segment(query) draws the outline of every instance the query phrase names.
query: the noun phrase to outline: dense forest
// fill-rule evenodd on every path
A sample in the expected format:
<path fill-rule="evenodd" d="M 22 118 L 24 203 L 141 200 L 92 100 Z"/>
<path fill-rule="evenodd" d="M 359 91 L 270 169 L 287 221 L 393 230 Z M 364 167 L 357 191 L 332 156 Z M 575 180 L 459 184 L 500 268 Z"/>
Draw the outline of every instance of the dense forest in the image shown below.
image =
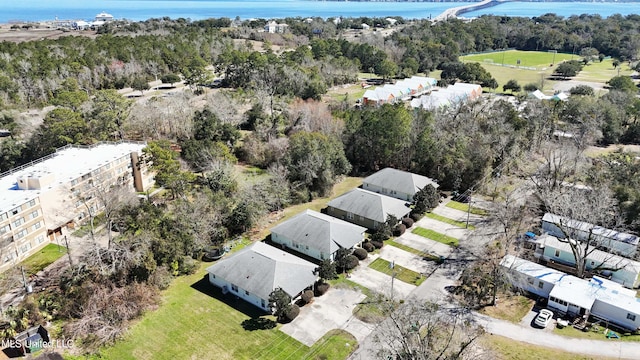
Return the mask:
<path fill-rule="evenodd" d="M 31 311 L 32 323 L 42 314 L 67 321 L 66 335 L 82 338 L 89 348 L 118 339 L 130 321 L 157 302 L 158 289 L 166 288 L 172 277 L 196 271 L 194 261 L 207 249 L 242 235 L 272 212 L 330 194 L 333 184 L 346 175 L 363 176 L 388 166 L 424 174 L 437 180 L 443 190 L 480 190 L 492 196 L 490 182 L 497 182 L 503 175 L 516 174 L 555 154 L 550 148 L 577 155 L 593 144 L 640 143 L 640 104 L 637 87 L 614 83 L 607 94 L 598 98 L 590 88 L 575 88 L 566 103 L 489 97 L 435 111 L 413 110 L 402 104 L 368 108 L 353 107 L 354 99 L 320 102 L 329 87 L 358 81 L 358 72 L 373 73 L 386 79 L 442 70 L 442 82 L 470 81 L 494 90 L 498 84 L 481 65 L 458 63 L 459 54 L 507 48 L 526 50 L 554 50 L 592 57 L 610 56 L 636 67 L 640 48 L 640 16 L 578 16 L 565 19 L 551 14 L 531 19 L 485 16 L 468 23 L 456 20 L 432 24 L 428 21 L 398 22 L 396 31 L 385 37 L 380 30 L 348 38 L 345 31 L 367 23 L 379 30 L 391 24 L 385 19 L 345 19 L 337 24 L 330 20 L 283 19 L 290 25 L 288 34 L 259 33 L 266 21 L 257 19 L 234 27 L 230 18 L 199 21 L 155 19 L 137 23 L 113 23 L 99 30 L 97 37 L 72 36 L 19 43 L 0 42 L 0 128 L 11 130 L 11 136 L 0 141 L 0 172 L 51 153 L 65 144 L 87 144 L 109 140 L 136 139 L 149 141 L 145 156 L 154 166 L 157 184 L 167 189 L 167 200 L 158 206 L 124 202 L 112 213 L 122 235 L 108 249 L 89 256 L 56 279 L 58 288 L 42 296 L 41 311 Z M 566 181 L 607 183 L 623 210 L 625 228 L 639 230 L 640 194 L 637 160 L 622 153 L 592 161 L 576 156 L 571 168 L 549 171 L 553 185 Z M 187 90 L 171 96 L 156 96 L 140 101 L 125 98 L 115 90 L 129 87 L 144 93 L 153 79 L 170 86 L 183 80 Z M 19 113 L 25 109 L 50 106 L 41 123 L 27 126 Z M 251 181 L 239 180 L 234 164 L 256 167 L 261 176 Z M 556 129 L 575 135 L 569 140 L 553 137 Z M 216 76 L 223 89 L 208 90 Z"/>

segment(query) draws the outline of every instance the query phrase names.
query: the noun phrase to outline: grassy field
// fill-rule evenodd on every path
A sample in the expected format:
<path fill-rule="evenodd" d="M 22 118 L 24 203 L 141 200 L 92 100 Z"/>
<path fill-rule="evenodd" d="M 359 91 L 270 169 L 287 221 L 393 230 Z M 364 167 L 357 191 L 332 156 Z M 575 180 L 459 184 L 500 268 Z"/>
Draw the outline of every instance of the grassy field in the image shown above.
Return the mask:
<path fill-rule="evenodd" d="M 586 66 L 583 69 L 577 76 L 573 78 L 574 80 L 604 83 L 617 75 L 630 75 L 633 71 L 628 65 L 627 63 L 623 63 L 617 68 L 613 68 L 612 59 L 607 59 L 600 62 L 598 61 L 590 63 Z"/>
<path fill-rule="evenodd" d="M 66 247 L 60 246 L 56 244 L 52 244 L 50 243 L 40 250 L 27 258 L 20 263 L 25 267 L 25 272 L 29 275 L 34 275 L 48 266 L 54 262 L 61 257 L 65 255 L 67 251 Z"/>
<path fill-rule="evenodd" d="M 206 265 L 202 264 L 196 274 L 177 278 L 163 294 L 162 299 L 163 303 L 159 309 L 148 313 L 140 321 L 133 325 L 125 339 L 110 347 L 102 349 L 99 356 L 105 359 L 204 359 L 209 358 L 228 359 L 344 359 L 355 349 L 356 341 L 349 333 L 330 331 L 312 347 L 307 347 L 279 330 L 274 324 L 272 316 L 260 316 L 256 308 L 240 300 L 224 296 L 204 278 Z"/>
<path fill-rule="evenodd" d="M 486 348 L 492 350 L 497 359 L 502 360 L 613 360 L 613 358 L 608 358 L 583 355 L 568 352 L 560 350 L 533 345 L 523 342 L 521 342 L 497 335 L 485 335 L 480 339 L 480 343 Z"/>
<path fill-rule="evenodd" d="M 636 342 L 640 341 L 640 335 L 625 334 L 615 331 L 615 332 L 621 339 L 607 339 L 604 333 L 605 328 L 601 326 L 597 326 L 588 331 L 583 331 L 576 329 L 571 326 L 568 326 L 563 328 L 554 328 L 554 333 L 565 336 L 575 338 L 579 338 L 596 340 L 619 341 L 629 341 Z"/>
<path fill-rule="evenodd" d="M 458 246 L 459 243 L 458 239 L 439 233 L 430 229 L 422 228 L 423 227 L 418 227 L 411 231 L 413 233 L 431 240 L 437 241 L 451 246 Z"/>
<path fill-rule="evenodd" d="M 565 60 L 578 59 L 580 58 L 576 55 L 561 53 L 554 54 L 554 53 L 543 51 L 533 51 L 509 50 L 508 51 L 504 51 L 489 53 L 460 56 L 460 61 L 465 62 L 474 62 L 504 65 L 520 66 L 542 68 L 548 68 L 552 63 L 557 64 Z"/>
<path fill-rule="evenodd" d="M 439 256 L 434 255 L 427 252 L 416 249 L 396 242 L 392 240 L 389 240 L 384 242 L 387 245 L 389 245 L 414 254 L 430 260 L 436 261 L 439 260 Z"/>
<path fill-rule="evenodd" d="M 519 323 L 522 319 L 533 307 L 535 301 L 524 296 L 511 296 L 505 297 L 500 295 L 499 302 L 498 300 L 496 306 L 488 306 L 481 309 L 480 312 L 489 316 L 515 323 Z"/>
<path fill-rule="evenodd" d="M 432 219 L 452 225 L 462 228 L 475 229 L 475 227 L 474 226 L 470 224 L 467 226 L 466 222 L 463 222 L 451 219 L 434 213 L 426 213 L 425 216 Z"/>
<path fill-rule="evenodd" d="M 401 281 L 414 285 L 418 286 L 427 279 L 422 275 L 412 270 L 408 269 L 396 264 L 392 270 L 390 267 L 390 262 L 381 258 L 378 258 L 371 263 L 369 267 L 390 276 L 395 272 L 396 275 L 395 278 Z"/>
<path fill-rule="evenodd" d="M 444 206 L 458 210 L 466 212 L 469 211 L 470 204 L 467 204 L 451 200 Z M 471 214 L 483 216 L 489 215 L 488 214 L 486 210 L 475 207 L 471 207 L 471 211 L 470 209 Z"/>

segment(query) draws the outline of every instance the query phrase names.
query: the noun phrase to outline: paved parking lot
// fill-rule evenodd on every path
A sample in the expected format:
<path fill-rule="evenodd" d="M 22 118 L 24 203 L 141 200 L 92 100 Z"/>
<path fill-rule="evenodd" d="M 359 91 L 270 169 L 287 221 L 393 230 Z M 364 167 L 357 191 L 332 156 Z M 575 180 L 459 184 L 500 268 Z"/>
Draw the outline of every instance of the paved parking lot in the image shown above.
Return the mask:
<path fill-rule="evenodd" d="M 362 342 L 369 334 L 373 329 L 373 325 L 365 323 L 353 317 L 352 313 L 357 304 L 363 300 L 366 296 L 360 292 L 355 290 L 339 288 L 330 288 L 328 292 L 320 297 L 315 297 L 312 303 L 302 307 L 299 315 L 293 322 L 286 324 L 281 327 L 281 331 L 289 335 L 307 346 L 311 346 L 329 331 L 333 329 L 343 329 L 355 336 L 358 342 Z"/>

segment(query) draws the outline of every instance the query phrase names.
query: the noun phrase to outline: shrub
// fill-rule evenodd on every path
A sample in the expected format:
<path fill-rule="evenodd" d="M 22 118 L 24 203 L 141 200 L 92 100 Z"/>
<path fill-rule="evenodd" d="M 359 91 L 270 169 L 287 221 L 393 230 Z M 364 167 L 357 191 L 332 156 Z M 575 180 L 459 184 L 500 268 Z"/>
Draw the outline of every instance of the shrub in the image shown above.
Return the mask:
<path fill-rule="evenodd" d="M 414 222 L 416 222 L 422 218 L 423 214 L 416 213 L 412 212 L 410 215 L 410 218 L 414 220 Z"/>
<path fill-rule="evenodd" d="M 352 254 L 360 260 L 365 260 L 368 254 L 368 251 L 362 248 L 356 248 Z"/>
<path fill-rule="evenodd" d="M 375 250 L 375 246 L 371 243 L 369 242 L 365 242 L 362 244 L 362 248 L 368 252 L 371 252 Z"/>
<path fill-rule="evenodd" d="M 285 311 L 284 316 L 285 314 L 285 319 L 289 321 L 289 322 L 293 320 L 298 316 L 300 312 L 300 308 L 295 304 L 291 304 Z"/>
<path fill-rule="evenodd" d="M 171 283 L 173 279 L 171 272 L 164 266 L 160 266 L 152 273 L 148 280 L 149 284 L 157 287 L 158 289 L 163 290 L 167 289 Z"/>
<path fill-rule="evenodd" d="M 317 283 L 317 284 L 315 287 L 315 295 L 317 296 L 321 296 L 327 292 L 330 286 L 330 284 L 326 283 Z"/>
<path fill-rule="evenodd" d="M 384 244 L 382 243 L 384 242 L 376 241 L 371 241 L 371 244 L 377 249 L 378 249 L 382 248 Z"/>
<path fill-rule="evenodd" d="M 350 270 L 356 267 L 359 263 L 359 261 L 357 257 L 353 255 L 348 255 L 345 260 L 344 266 L 344 270 Z"/>
<path fill-rule="evenodd" d="M 309 290 L 305 290 L 307 291 L 304 291 L 301 297 L 305 304 L 306 302 L 306 304 L 310 303 L 314 296 L 314 295 L 313 291 Z"/>
<path fill-rule="evenodd" d="M 404 224 L 406 228 L 411 228 L 413 226 L 414 222 L 414 220 L 409 217 L 402 219 L 402 224 Z"/>
<path fill-rule="evenodd" d="M 401 236 L 406 230 L 406 226 L 403 224 L 398 224 L 394 229 L 394 233 L 393 231 L 394 236 Z"/>

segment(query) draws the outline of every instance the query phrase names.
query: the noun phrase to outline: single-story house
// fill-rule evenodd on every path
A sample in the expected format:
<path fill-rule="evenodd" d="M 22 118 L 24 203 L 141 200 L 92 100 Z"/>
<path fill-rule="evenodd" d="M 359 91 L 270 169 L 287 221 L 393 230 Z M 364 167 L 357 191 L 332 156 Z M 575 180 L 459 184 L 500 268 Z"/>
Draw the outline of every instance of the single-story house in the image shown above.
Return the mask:
<path fill-rule="evenodd" d="M 404 218 L 409 215 L 411 210 L 407 202 L 394 198 L 359 188 L 356 188 L 332 200 L 328 204 L 327 213 L 332 216 L 356 224 L 360 225 L 372 230 L 375 230 L 378 226 L 386 221 L 388 215 L 392 215 L 400 219 Z"/>
<path fill-rule="evenodd" d="M 381 105 L 387 103 L 392 103 L 396 101 L 396 96 L 393 91 L 389 89 L 385 89 L 382 87 L 377 87 L 377 88 L 366 90 L 363 96 L 363 105 Z"/>
<path fill-rule="evenodd" d="M 459 89 L 463 91 L 468 94 L 468 98 L 471 100 L 474 100 L 481 96 L 483 91 L 481 86 L 477 84 L 463 83 L 455 83 L 454 85 L 450 86 L 450 88 L 455 89 Z"/>
<path fill-rule="evenodd" d="M 363 180 L 362 188 L 367 190 L 397 198 L 403 200 L 412 201 L 415 194 L 427 185 L 432 185 L 437 189 L 439 186 L 435 181 L 427 177 L 409 172 L 390 168 L 385 168 L 369 176 Z"/>
<path fill-rule="evenodd" d="M 634 256 L 640 239 L 638 236 L 632 234 L 620 232 L 585 222 L 576 220 L 550 213 L 545 213 L 542 219 L 542 229 L 550 235 L 563 239 L 567 237 L 581 241 L 589 241 L 594 244 L 599 248 L 616 253 L 623 256 L 630 257 Z"/>
<path fill-rule="evenodd" d="M 341 248 L 351 249 L 364 241 L 364 234 L 366 228 L 338 219 L 334 217 L 311 210 L 306 210 L 271 229 L 271 241 L 312 257 L 319 260 L 329 259 L 334 260 L 335 253 Z"/>
<path fill-rule="evenodd" d="M 540 264 L 519 258 L 512 255 L 506 255 L 502 260 L 500 265 L 509 270 L 512 285 L 517 288 L 523 290 L 541 297 L 548 298 L 551 291 L 556 283 L 564 277 L 568 275 L 560 271 L 549 268 Z"/>
<path fill-rule="evenodd" d="M 207 268 L 210 283 L 222 289 L 223 293 L 230 293 L 248 302 L 265 311 L 270 312 L 269 295 L 277 288 L 282 288 L 293 300 L 302 292 L 313 285 L 317 278 L 315 271 L 317 265 L 264 243 L 258 242 Z"/>
<path fill-rule="evenodd" d="M 640 284 L 640 262 L 636 261 L 610 253 L 593 248 L 589 253 L 587 257 L 586 269 L 589 271 L 595 271 L 600 273 L 604 276 L 610 276 L 611 280 L 624 286 L 630 288 L 637 288 Z M 563 265 L 576 266 L 576 259 L 569 243 L 565 240 L 561 240 L 548 234 L 545 234 L 536 238 L 535 242 L 536 248 L 534 256 L 545 261 L 552 261 Z M 584 244 L 578 244 L 581 246 L 587 246 Z"/>
<path fill-rule="evenodd" d="M 594 277 L 590 280 L 581 279 L 508 254 L 501 262 L 502 266 L 510 269 L 511 273 L 515 275 L 511 277 L 513 285 L 527 290 L 531 288 L 535 290 L 535 284 L 542 284 L 541 290 L 532 293 L 548 298 L 548 307 L 562 313 L 567 313 L 573 315 L 591 315 L 597 318 L 629 330 L 636 330 L 640 328 L 640 301 L 635 296 L 635 292 L 610 281 Z M 551 289 L 547 292 L 549 285 Z"/>

